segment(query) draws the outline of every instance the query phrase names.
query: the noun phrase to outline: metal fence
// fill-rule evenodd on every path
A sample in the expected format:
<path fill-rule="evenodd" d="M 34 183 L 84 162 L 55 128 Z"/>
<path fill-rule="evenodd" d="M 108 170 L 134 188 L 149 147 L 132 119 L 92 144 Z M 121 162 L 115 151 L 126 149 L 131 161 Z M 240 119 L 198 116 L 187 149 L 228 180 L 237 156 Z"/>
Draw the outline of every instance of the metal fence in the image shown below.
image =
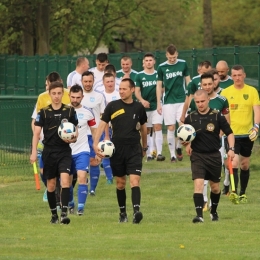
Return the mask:
<path fill-rule="evenodd" d="M 68 74 L 75 69 L 76 56 L 50 56 L 46 55 L 42 56 L 19 56 L 15 55 L 11 56 L 5 55 L 0 55 L 0 95 L 37 95 L 45 90 L 45 78 L 50 72 L 55 71 L 59 72 L 64 82 L 65 82 Z M 208 60 L 215 66 L 219 60 L 226 60 L 230 66 L 236 64 L 240 64 L 244 66 L 247 74 L 247 80 L 246 82 L 256 87 L 260 90 L 259 72 L 260 62 L 260 45 L 256 46 L 240 46 L 205 49 L 196 49 L 179 51 L 179 58 L 187 60 L 191 75 L 194 76 L 197 74 L 197 66 L 200 61 Z M 140 71 L 142 70 L 142 61 L 144 54 L 143 52 L 138 52 L 136 53 L 128 53 L 108 54 L 110 63 L 114 65 L 117 70 L 121 69 L 120 64 L 120 60 L 122 56 L 127 55 L 131 57 L 133 62 L 133 69 Z M 156 66 L 166 60 L 165 55 L 165 51 L 154 51 L 153 53 L 156 58 Z M 96 55 L 89 55 L 88 57 L 91 67 L 95 66 Z"/>

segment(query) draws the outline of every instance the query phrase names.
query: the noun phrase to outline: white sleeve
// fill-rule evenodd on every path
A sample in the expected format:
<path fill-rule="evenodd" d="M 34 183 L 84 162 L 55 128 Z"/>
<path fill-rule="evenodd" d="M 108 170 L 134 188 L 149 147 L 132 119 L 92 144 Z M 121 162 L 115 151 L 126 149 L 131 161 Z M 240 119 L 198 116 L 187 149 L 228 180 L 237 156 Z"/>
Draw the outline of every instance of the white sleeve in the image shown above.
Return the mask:
<path fill-rule="evenodd" d="M 34 119 L 36 119 L 37 116 L 36 105 L 35 105 L 31 118 Z"/>

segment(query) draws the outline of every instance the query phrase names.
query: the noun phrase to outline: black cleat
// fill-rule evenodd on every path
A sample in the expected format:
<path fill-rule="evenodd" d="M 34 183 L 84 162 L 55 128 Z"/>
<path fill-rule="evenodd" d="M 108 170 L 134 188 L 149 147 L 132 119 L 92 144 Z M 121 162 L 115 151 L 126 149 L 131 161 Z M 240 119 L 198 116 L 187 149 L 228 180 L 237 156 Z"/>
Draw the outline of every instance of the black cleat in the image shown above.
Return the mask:
<path fill-rule="evenodd" d="M 128 222 L 127 214 L 124 212 L 123 213 L 119 213 L 119 223 L 123 223 Z"/>
<path fill-rule="evenodd" d="M 95 196 L 95 191 L 93 190 L 91 190 L 89 194 L 91 195 L 89 196 Z"/>
<path fill-rule="evenodd" d="M 227 186 L 224 185 L 224 187 L 222 191 L 222 195 L 224 195 L 228 196 L 229 194 L 229 185 Z"/>
<path fill-rule="evenodd" d="M 201 217 L 197 216 L 193 218 L 192 222 L 195 223 L 203 223 L 204 221 L 205 220 Z"/>
<path fill-rule="evenodd" d="M 70 223 L 70 219 L 68 218 L 66 213 L 61 213 L 61 219 L 60 223 L 63 224 L 69 224 Z"/>
<path fill-rule="evenodd" d="M 171 163 L 176 163 L 177 162 L 175 157 L 171 157 Z"/>
<path fill-rule="evenodd" d="M 210 217 L 212 221 L 218 221 L 219 220 L 218 213 L 216 212 L 214 213 L 210 213 Z"/>
<path fill-rule="evenodd" d="M 82 216 L 84 213 L 83 209 L 79 210 L 78 209 L 77 214 L 78 216 Z"/>
<path fill-rule="evenodd" d="M 183 160 L 183 156 L 181 148 L 177 148 L 176 150 L 177 154 L 177 158 L 180 162 L 181 161 Z"/>
<path fill-rule="evenodd" d="M 58 224 L 59 222 L 59 220 L 58 215 L 54 214 L 53 214 L 50 221 L 51 224 Z"/>
<path fill-rule="evenodd" d="M 138 211 L 134 213 L 133 218 L 133 224 L 139 224 L 143 218 L 143 214 L 139 211 Z"/>
<path fill-rule="evenodd" d="M 158 154 L 156 160 L 159 161 L 164 161 L 165 160 L 165 156 L 164 156 L 160 154 Z"/>
<path fill-rule="evenodd" d="M 147 162 L 150 161 L 154 160 L 154 157 L 150 156 L 148 156 L 146 160 Z"/>

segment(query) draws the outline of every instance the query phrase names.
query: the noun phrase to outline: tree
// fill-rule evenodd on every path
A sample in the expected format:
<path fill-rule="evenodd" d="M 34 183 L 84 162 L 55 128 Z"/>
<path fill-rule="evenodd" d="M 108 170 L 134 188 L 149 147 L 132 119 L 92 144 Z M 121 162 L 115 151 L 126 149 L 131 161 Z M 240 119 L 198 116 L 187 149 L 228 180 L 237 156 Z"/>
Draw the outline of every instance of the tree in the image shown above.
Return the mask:
<path fill-rule="evenodd" d="M 204 39 L 203 44 L 204 48 L 208 48 L 212 47 L 213 42 L 212 21 L 212 15 L 211 4 L 211 0 L 203 0 L 203 14 L 204 32 Z"/>

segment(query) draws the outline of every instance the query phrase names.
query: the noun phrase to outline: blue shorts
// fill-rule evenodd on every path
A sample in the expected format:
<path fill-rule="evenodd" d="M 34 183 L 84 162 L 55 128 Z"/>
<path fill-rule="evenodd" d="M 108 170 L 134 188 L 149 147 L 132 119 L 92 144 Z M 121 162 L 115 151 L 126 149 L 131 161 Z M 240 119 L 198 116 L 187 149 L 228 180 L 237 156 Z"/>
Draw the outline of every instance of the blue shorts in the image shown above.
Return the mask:
<path fill-rule="evenodd" d="M 95 158 L 95 154 L 96 155 L 94 150 L 93 147 L 93 140 L 92 135 L 88 135 L 88 141 L 90 149 L 90 158 Z"/>
<path fill-rule="evenodd" d="M 42 155 L 38 156 L 38 164 L 40 169 L 43 169 L 44 165 L 42 158 Z"/>
<path fill-rule="evenodd" d="M 88 152 L 81 152 L 81 153 L 73 155 L 72 156 L 72 162 L 70 174 L 75 174 L 78 170 L 87 171 L 87 173 L 89 169 L 90 157 L 90 153 Z"/>

